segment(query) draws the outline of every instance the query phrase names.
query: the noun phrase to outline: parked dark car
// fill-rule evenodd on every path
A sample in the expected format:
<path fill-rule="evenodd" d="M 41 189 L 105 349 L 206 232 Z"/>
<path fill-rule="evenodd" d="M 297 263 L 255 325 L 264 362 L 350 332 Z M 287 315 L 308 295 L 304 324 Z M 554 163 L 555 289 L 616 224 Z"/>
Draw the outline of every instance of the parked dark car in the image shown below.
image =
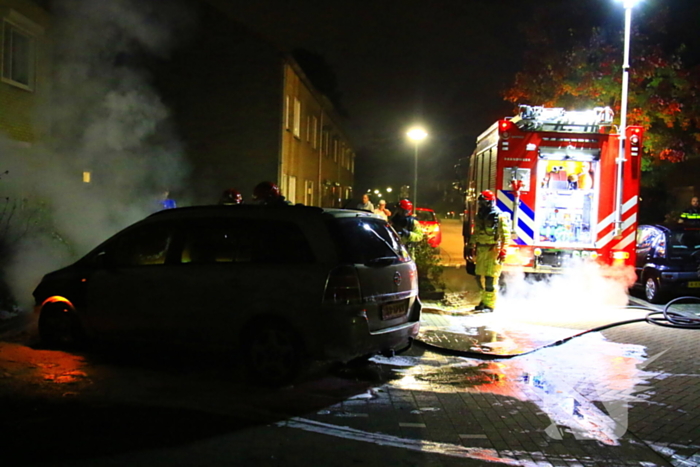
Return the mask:
<path fill-rule="evenodd" d="M 647 300 L 652 303 L 662 303 L 673 296 L 685 295 L 700 296 L 700 228 L 684 227 L 670 227 L 659 225 L 640 225 L 637 232 L 636 263 L 636 279 L 635 287 L 643 290 Z"/>
<path fill-rule="evenodd" d="M 51 345 L 73 343 L 84 339 L 107 340 L 134 340 L 235 349 L 258 381 L 275 384 L 292 378 L 308 358 L 345 362 L 382 352 L 390 354 L 407 348 L 419 331 L 421 307 L 418 295 L 416 266 L 387 222 L 367 212 L 299 206 L 268 207 L 239 205 L 235 206 L 206 206 L 166 210 L 156 213 L 115 235 L 71 266 L 46 275 L 34 292 L 41 340 Z"/>
<path fill-rule="evenodd" d="M 433 248 L 439 248 L 442 239 L 441 226 L 437 216 L 434 210 L 427 208 L 416 208 L 415 216 L 427 237 L 428 244 Z"/>

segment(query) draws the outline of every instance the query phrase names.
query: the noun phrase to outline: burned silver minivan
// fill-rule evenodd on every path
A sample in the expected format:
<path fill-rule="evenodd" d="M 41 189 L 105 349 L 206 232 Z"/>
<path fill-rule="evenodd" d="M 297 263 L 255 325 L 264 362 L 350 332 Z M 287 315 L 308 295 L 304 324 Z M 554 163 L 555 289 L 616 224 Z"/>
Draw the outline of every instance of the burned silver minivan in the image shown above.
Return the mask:
<path fill-rule="evenodd" d="M 407 348 L 419 331 L 421 306 L 418 296 L 417 268 L 388 222 L 362 211 L 295 206 L 272 207 L 239 205 L 235 206 L 201 206 L 167 210 L 156 213 L 116 234 L 74 264 L 46 275 L 34 292 L 41 340 L 53 346 L 88 340 L 127 340 L 224 347 L 236 350 L 254 378 L 271 383 L 288 381 L 310 358 L 345 362 L 382 352 L 392 353 Z"/>

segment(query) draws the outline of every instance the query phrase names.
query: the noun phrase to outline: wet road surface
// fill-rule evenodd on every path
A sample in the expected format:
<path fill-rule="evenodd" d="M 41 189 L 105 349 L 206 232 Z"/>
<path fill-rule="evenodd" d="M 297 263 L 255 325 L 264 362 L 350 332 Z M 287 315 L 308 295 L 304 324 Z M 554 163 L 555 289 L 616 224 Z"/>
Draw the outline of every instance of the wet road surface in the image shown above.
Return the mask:
<path fill-rule="evenodd" d="M 516 359 L 491 361 L 447 356 L 415 347 L 405 354 L 392 358 L 375 357 L 369 365 L 360 368 L 318 366 L 297 384 L 276 390 L 248 385 L 242 378 L 234 357 L 189 352 L 164 352 L 125 348 L 61 351 L 41 348 L 29 334 L 0 344 L 1 455 L 4 465 L 132 465 L 437 465 L 700 465 L 700 371 L 687 357 L 700 351 L 696 332 L 636 325 L 588 335 Z M 472 349 L 515 353 L 577 330 L 562 327 L 530 332 L 491 322 L 452 320 L 446 329 L 464 337 Z"/>

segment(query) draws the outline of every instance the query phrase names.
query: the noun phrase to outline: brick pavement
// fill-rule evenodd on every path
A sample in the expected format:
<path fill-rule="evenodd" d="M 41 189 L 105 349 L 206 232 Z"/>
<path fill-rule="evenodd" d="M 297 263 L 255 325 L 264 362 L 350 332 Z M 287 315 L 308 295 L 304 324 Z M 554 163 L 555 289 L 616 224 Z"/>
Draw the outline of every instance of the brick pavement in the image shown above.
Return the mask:
<path fill-rule="evenodd" d="M 483 465 L 490 464 L 548 466 L 696 466 L 700 465 L 700 372 L 694 358 L 700 351 L 700 335 L 696 331 L 665 328 L 641 322 L 583 335 L 558 346 L 536 351 L 524 356 L 506 360 L 487 361 L 444 355 L 415 346 L 408 354 L 389 359 L 375 358 L 376 362 L 393 373 L 393 379 L 387 384 L 308 416 L 308 421 L 344 427 L 378 438 L 373 442 L 390 444 L 400 440 L 422 440 L 442 453 L 430 465 Z M 576 334 L 587 325 L 644 316 L 639 310 L 602 310 L 600 315 L 588 316 L 581 320 L 560 318 L 549 326 L 542 324 L 543 317 L 518 320 L 497 315 L 460 315 L 424 313 L 423 330 L 448 331 L 450 340 L 457 340 L 461 332 L 471 343 L 478 329 L 490 329 L 505 348 L 521 351 L 531 350 L 561 337 Z M 490 462 L 478 462 L 485 454 Z M 529 334 L 533 339 L 524 341 L 523 334 Z"/>

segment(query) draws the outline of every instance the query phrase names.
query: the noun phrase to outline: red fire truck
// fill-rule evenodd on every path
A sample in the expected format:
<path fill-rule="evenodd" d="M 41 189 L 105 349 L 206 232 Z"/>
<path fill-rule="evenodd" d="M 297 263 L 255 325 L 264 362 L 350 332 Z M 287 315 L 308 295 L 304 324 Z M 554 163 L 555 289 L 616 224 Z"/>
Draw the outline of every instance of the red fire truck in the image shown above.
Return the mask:
<path fill-rule="evenodd" d="M 512 217 L 512 240 L 504 265 L 504 271 L 515 268 L 531 274 L 548 274 L 562 272 L 573 259 L 593 261 L 609 265 L 634 266 L 643 128 L 629 125 L 622 142 L 612 123 L 613 113 L 610 108 L 599 108 L 589 111 L 569 111 L 559 108 L 521 106 L 519 115 L 498 121 L 477 138 L 475 150 L 469 160 L 463 235 L 466 245 L 473 230 L 479 192 L 489 189 L 497 195 L 497 206 Z"/>

